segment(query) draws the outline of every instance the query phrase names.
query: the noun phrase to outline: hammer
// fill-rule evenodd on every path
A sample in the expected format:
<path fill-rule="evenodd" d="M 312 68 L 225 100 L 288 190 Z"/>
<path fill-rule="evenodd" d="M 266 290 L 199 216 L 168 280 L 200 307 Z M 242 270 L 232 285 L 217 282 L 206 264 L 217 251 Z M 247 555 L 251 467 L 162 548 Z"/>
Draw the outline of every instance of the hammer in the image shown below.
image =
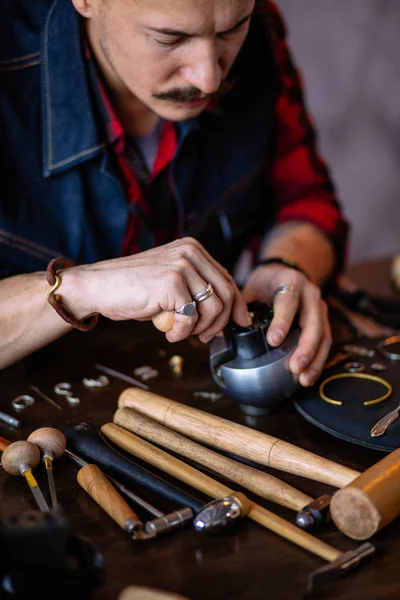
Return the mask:
<path fill-rule="evenodd" d="M 318 524 L 329 517 L 329 504 L 331 496 L 327 495 L 315 500 L 286 483 L 273 476 L 219 454 L 189 439 L 131 408 L 123 407 L 116 411 L 113 418 L 114 423 L 152 442 L 202 465 L 227 479 L 232 481 L 260 496 L 292 510 L 299 512 L 302 516 L 302 521 L 299 526 L 309 529 L 314 524 Z M 302 526 L 308 516 L 306 527 Z"/>
<path fill-rule="evenodd" d="M 376 550 L 372 544 L 366 543 L 354 550 L 343 553 L 308 533 L 300 530 L 294 525 L 256 503 L 251 502 L 248 517 L 273 532 L 329 562 L 330 563 L 310 575 L 308 591 L 310 591 L 317 580 L 328 578 L 343 574 L 360 563 L 362 559 L 372 554 Z M 213 479 L 130 432 L 112 423 L 107 423 L 101 427 L 102 433 L 117 446 L 204 493 L 215 498 L 222 498 L 233 493 L 228 487 Z"/>

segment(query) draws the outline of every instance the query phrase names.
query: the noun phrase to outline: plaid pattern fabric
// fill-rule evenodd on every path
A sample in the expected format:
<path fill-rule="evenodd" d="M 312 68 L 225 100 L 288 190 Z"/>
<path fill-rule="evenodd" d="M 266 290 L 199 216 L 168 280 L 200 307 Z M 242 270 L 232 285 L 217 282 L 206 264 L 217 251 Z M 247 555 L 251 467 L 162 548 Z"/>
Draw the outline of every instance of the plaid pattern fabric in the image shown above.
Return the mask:
<path fill-rule="evenodd" d="M 269 0 L 258 0 L 256 5 L 267 17 L 273 43 L 273 48 L 281 79 L 281 86 L 275 107 L 275 145 L 272 151 L 268 181 L 274 197 L 277 223 L 282 223 L 295 220 L 311 222 L 341 247 L 347 236 L 347 223 L 343 218 L 327 168 L 317 150 L 315 131 L 304 104 L 302 82 L 292 60 L 286 41 L 286 30 L 282 16 L 273 2 Z M 180 235 L 175 200 L 169 185 L 159 185 L 160 178 L 166 177 L 166 168 L 174 157 L 177 149 L 177 138 L 174 125 L 168 121 L 164 123 L 157 156 L 152 173 L 147 173 L 147 177 L 143 177 L 143 168 L 138 168 L 138 161 L 143 165 L 140 152 L 132 140 L 128 142 L 121 125 L 112 108 L 88 47 L 86 55 L 97 92 L 99 108 L 104 121 L 107 140 L 114 150 L 128 199 L 130 211 L 130 217 L 121 251 L 122 255 L 132 254 L 171 241 Z M 168 189 L 168 198 L 164 197 Z"/>

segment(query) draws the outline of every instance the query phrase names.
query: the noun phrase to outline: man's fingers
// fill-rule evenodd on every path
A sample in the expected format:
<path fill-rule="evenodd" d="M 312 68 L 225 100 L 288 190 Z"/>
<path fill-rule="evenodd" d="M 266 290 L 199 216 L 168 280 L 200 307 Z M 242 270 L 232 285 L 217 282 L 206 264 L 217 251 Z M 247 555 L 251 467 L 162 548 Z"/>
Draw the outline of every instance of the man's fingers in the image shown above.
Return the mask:
<path fill-rule="evenodd" d="M 299 305 L 300 293 L 296 286 L 291 284 L 286 284 L 277 287 L 274 293 L 273 304 L 274 315 L 267 332 L 267 342 L 274 347 L 280 345 L 288 333 L 291 326 Z"/>

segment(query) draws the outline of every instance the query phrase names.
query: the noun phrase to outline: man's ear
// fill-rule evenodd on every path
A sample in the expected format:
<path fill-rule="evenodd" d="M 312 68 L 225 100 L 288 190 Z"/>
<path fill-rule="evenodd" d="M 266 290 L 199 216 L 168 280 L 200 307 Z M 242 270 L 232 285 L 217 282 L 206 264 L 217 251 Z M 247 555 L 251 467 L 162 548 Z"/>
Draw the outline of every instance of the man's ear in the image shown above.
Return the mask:
<path fill-rule="evenodd" d="M 93 0 L 71 0 L 75 8 L 80 15 L 85 18 L 91 18 L 93 15 L 93 8 L 94 8 L 93 4 L 94 4 Z"/>

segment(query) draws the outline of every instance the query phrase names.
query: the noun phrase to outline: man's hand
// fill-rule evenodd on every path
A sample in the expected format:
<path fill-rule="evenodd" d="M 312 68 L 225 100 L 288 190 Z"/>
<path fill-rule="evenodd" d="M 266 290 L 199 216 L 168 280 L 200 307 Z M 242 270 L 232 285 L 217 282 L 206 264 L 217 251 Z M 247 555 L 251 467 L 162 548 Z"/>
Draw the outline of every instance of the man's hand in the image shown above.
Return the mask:
<path fill-rule="evenodd" d="M 215 292 L 204 301 L 197 304 L 197 312 L 192 316 L 176 314 L 173 328 L 165 335 L 170 342 L 180 341 L 191 335 L 197 335 L 202 342 L 207 343 L 226 326 L 230 316 L 240 325 L 245 327 L 251 324 L 246 304 L 231 276 L 222 266 L 213 259 L 200 243 L 190 237 L 145 252 L 130 256 L 68 269 L 61 273 L 62 282 L 59 292 L 66 307 L 79 319 L 84 318 L 91 314 L 99 313 L 112 320 L 149 320 L 162 311 L 173 311 L 192 301 L 194 295 L 211 283 Z"/>
<path fill-rule="evenodd" d="M 250 276 L 243 291 L 243 296 L 246 302 L 261 301 L 273 306 L 274 316 L 267 333 L 267 343 L 274 347 L 281 344 L 288 333 L 296 313 L 298 313 L 301 333 L 298 345 L 290 360 L 290 368 L 293 374 L 299 377 L 300 385 L 309 386 L 313 384 L 319 376 L 326 361 L 332 342 L 326 302 L 322 301 L 320 289 L 306 278 L 302 273 L 282 265 L 268 265 L 258 267 Z M 289 285 L 289 292 L 274 295 L 274 291 L 281 285 Z"/>

